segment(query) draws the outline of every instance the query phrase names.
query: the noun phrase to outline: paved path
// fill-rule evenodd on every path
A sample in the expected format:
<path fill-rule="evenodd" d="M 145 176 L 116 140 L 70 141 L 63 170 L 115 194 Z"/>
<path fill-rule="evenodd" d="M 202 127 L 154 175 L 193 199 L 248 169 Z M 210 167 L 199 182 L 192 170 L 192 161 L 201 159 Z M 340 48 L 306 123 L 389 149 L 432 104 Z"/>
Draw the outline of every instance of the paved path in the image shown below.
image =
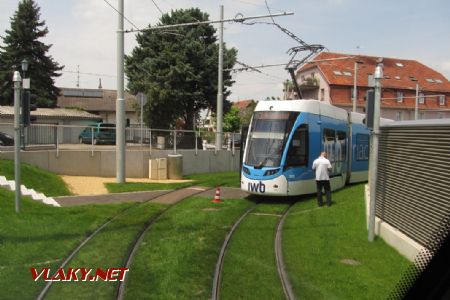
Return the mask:
<path fill-rule="evenodd" d="M 80 205 L 95 204 L 104 204 L 128 202 L 141 202 L 149 200 L 156 203 L 173 204 L 187 197 L 197 194 L 201 197 L 205 197 L 213 199 L 215 194 L 215 189 L 210 189 L 206 187 L 195 186 L 176 190 L 167 190 L 149 191 L 125 193 L 119 193 L 98 195 L 82 196 L 73 196 L 55 197 L 54 199 L 63 207 Z M 237 188 L 231 188 L 223 187 L 221 190 L 221 199 L 241 199 L 246 197 L 249 194 Z"/>

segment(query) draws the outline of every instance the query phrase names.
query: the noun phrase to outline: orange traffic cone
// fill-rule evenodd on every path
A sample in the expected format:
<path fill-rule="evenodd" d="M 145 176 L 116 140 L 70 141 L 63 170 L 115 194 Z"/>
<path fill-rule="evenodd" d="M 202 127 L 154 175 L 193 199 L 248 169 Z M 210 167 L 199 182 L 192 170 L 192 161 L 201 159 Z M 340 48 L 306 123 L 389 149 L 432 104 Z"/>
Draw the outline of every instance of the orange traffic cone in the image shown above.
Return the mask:
<path fill-rule="evenodd" d="M 221 202 L 220 195 L 220 187 L 217 187 L 215 194 L 215 196 L 213 200 L 212 201 L 212 202 L 219 203 Z"/>

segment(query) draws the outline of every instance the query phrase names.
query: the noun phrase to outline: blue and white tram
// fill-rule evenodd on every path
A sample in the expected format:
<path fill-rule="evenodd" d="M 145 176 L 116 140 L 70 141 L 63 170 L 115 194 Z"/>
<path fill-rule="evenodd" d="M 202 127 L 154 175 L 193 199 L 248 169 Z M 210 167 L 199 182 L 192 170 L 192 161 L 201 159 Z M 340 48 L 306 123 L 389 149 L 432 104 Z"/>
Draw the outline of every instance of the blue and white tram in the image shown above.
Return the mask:
<path fill-rule="evenodd" d="M 319 155 L 321 151 L 326 151 L 333 167 L 330 176 L 331 186 L 333 190 L 341 187 L 348 183 L 367 181 L 367 177 L 369 153 L 369 131 L 363 123 L 364 115 L 356 113 L 347 113 L 347 111 L 316 100 L 293 100 L 291 101 L 260 101 L 256 107 L 249 129 L 244 150 L 241 179 L 241 189 L 253 194 L 279 196 L 310 194 L 316 191 L 314 171 L 312 169 L 312 163 Z"/>

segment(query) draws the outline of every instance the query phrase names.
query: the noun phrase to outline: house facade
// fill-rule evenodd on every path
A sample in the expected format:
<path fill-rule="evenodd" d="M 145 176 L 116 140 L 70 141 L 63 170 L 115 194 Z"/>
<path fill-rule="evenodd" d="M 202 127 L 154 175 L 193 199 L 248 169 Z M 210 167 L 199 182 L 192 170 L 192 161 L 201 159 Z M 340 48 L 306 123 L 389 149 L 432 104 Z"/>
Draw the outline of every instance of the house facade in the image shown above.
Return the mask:
<path fill-rule="evenodd" d="M 99 116 L 104 122 L 112 123 L 116 123 L 116 105 L 117 93 L 115 90 L 97 89 L 64 88 L 63 88 L 60 88 L 61 92 L 57 100 L 57 106 L 63 108 L 77 108 Z M 125 98 L 125 109 L 126 119 L 128 119 L 131 124 L 140 124 L 138 109 L 139 106 L 135 96 L 125 92 L 124 96 Z"/>
<path fill-rule="evenodd" d="M 363 113 L 365 109 L 367 91 L 373 88 L 373 75 L 377 63 L 382 63 L 384 76 L 382 80 L 381 111 L 381 117 L 397 120 L 413 120 L 415 116 L 416 98 L 418 103 L 418 119 L 427 119 L 450 118 L 450 82 L 440 73 L 414 60 L 343 54 L 328 52 L 322 52 L 315 57 L 312 62 L 300 68 L 296 73 L 296 78 L 305 99 L 317 99 L 345 109 L 351 112 L 353 104 L 354 86 L 356 82 L 357 92 L 356 102 L 357 112 Z M 289 98 L 293 99 L 298 96 L 292 93 Z"/>
<path fill-rule="evenodd" d="M 88 126 L 101 121 L 101 118 L 97 115 L 76 109 L 54 108 L 39 108 L 30 112 L 31 116 L 35 119 L 30 126 L 28 126 L 25 132 L 25 140 L 27 144 L 49 144 L 56 143 L 56 138 L 61 143 L 78 143 L 78 139 L 80 132 Z M 8 134 L 14 136 L 14 106 L 0 106 L 0 131 Z"/>

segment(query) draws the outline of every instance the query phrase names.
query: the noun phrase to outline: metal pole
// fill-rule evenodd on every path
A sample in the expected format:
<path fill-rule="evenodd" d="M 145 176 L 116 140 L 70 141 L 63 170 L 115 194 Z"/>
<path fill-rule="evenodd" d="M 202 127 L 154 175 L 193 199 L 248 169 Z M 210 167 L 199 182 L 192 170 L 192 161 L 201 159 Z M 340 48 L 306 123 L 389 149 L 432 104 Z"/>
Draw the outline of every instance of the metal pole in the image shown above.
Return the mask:
<path fill-rule="evenodd" d="M 376 199 L 377 175 L 378 153 L 378 140 L 379 134 L 380 114 L 381 92 L 381 80 L 383 77 L 383 71 L 381 65 L 377 65 L 374 76 L 375 80 L 375 101 L 374 108 L 373 125 L 372 140 L 370 156 L 369 169 L 369 173 L 370 179 L 369 183 L 370 189 L 370 199 L 369 222 L 369 226 L 368 239 L 371 243 L 374 239 L 375 233 L 375 221 Z"/>
<path fill-rule="evenodd" d="M 125 111 L 124 88 L 124 0 L 118 0 L 118 13 L 117 46 L 117 90 L 116 113 L 116 179 L 117 183 L 125 183 L 125 138 L 124 140 L 125 132 Z"/>
<path fill-rule="evenodd" d="M 216 123 L 217 121 L 216 138 L 216 151 L 222 149 L 222 131 L 223 109 L 223 22 L 221 22 L 219 28 L 219 52 L 218 75 L 218 87 L 217 104 Z M 224 13 L 224 9 L 223 5 L 220 5 L 220 21 L 223 21 Z"/>
<path fill-rule="evenodd" d="M 357 96 L 357 67 L 358 64 L 355 60 L 354 65 L 354 80 L 353 97 L 353 107 L 352 111 L 355 112 L 356 112 Z"/>
<path fill-rule="evenodd" d="M 14 88 L 14 134 L 15 132 L 14 141 L 14 159 L 15 189 L 15 206 L 16 214 L 20 212 L 21 185 L 20 152 L 20 115 L 21 81 L 22 79 L 19 72 L 15 71 L 13 76 Z"/>
<path fill-rule="evenodd" d="M 414 120 L 418 120 L 418 113 L 419 97 L 419 85 L 420 84 L 416 83 L 416 90 L 415 107 L 415 113 Z"/>
<path fill-rule="evenodd" d="M 141 132 L 140 131 L 141 135 L 141 148 L 143 145 L 143 108 L 144 104 L 143 106 L 144 98 L 142 93 L 140 99 L 141 103 L 139 104 L 141 104 L 140 111 L 140 124 L 141 122 L 140 126 Z"/>

